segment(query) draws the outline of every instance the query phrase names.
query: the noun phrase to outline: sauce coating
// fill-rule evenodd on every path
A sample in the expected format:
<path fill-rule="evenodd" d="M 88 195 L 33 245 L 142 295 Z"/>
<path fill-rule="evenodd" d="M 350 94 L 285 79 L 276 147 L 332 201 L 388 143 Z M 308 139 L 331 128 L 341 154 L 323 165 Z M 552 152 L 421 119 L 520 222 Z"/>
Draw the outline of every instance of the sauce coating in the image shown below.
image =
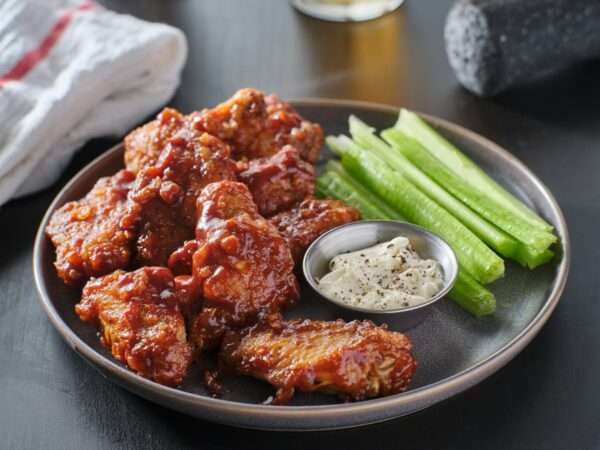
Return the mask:
<path fill-rule="evenodd" d="M 97 322 L 100 326 L 102 344 L 110 349 L 114 357 L 123 362 L 140 375 L 163 384 L 176 386 L 182 383 L 192 359 L 192 349 L 188 342 L 183 316 L 180 309 L 179 296 L 170 270 L 162 267 L 145 267 L 132 272 L 116 271 L 103 277 L 90 280 L 84 288 L 81 301 L 74 309 L 81 320 Z"/>
<path fill-rule="evenodd" d="M 263 379 L 278 388 L 272 403 L 285 405 L 293 396 L 295 389 L 307 392 L 317 391 L 327 393 L 334 393 L 346 400 L 359 400 L 401 392 L 406 389 L 416 369 L 416 362 L 412 352 L 412 344 L 408 337 L 400 333 L 387 330 L 385 326 L 379 327 L 369 321 L 354 321 L 346 323 L 342 320 L 331 321 L 297 320 L 284 321 L 275 316 L 251 328 L 240 331 L 229 332 L 225 337 L 219 358 L 221 366 L 226 370 Z"/>
<path fill-rule="evenodd" d="M 100 178 L 89 193 L 82 199 L 69 202 L 54 212 L 46 231 L 56 249 L 56 257 L 55 266 L 59 276 L 67 285 L 80 287 L 91 277 L 108 274 L 115 270 L 127 267 L 131 259 L 133 242 L 135 238 L 134 225 L 128 218 L 127 205 L 127 197 L 136 176 L 128 170 L 122 170 L 111 176 Z"/>
<path fill-rule="evenodd" d="M 296 265 L 300 264 L 306 250 L 314 240 L 327 231 L 340 225 L 361 219 L 359 211 L 340 200 L 307 198 L 295 207 L 275 215 L 268 220 L 275 225 L 288 244 Z"/>

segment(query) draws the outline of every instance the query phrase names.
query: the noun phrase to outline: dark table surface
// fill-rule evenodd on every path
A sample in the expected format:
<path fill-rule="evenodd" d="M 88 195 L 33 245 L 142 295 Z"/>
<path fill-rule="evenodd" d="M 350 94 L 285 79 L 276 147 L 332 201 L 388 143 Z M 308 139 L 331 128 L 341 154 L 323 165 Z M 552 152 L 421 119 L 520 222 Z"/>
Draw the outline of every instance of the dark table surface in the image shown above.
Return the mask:
<path fill-rule="evenodd" d="M 100 2 L 111 8 L 150 20 L 167 22 L 182 28 L 189 38 L 190 52 L 180 88 L 171 103 L 184 111 L 214 104 L 246 85 L 278 93 L 285 98 L 306 96 L 357 99 L 404 106 L 452 120 L 497 141 L 522 159 L 554 192 L 567 218 L 573 243 L 573 263 L 567 288 L 553 317 L 528 348 L 500 372 L 465 393 L 416 415 L 365 428 L 333 432 L 294 434 L 235 429 L 186 417 L 145 401 L 106 381 L 66 346 L 47 319 L 38 302 L 31 266 L 33 236 L 44 212 L 57 191 L 75 172 L 116 140 L 97 140 L 85 146 L 57 185 L 44 192 L 6 205 L 0 211 L 0 443 L 1 449 L 202 448 L 296 449 L 325 448 L 590 449 L 600 447 L 600 388 L 600 354 L 595 347 L 600 340 L 600 316 L 597 231 L 600 224 L 600 82 L 600 63 L 588 63 L 489 101 L 475 98 L 460 88 L 448 66 L 443 49 L 442 28 L 450 0 L 409 0 L 399 11 L 376 21 L 352 25 L 321 22 L 297 14 L 286 1 L 113 0 Z"/>

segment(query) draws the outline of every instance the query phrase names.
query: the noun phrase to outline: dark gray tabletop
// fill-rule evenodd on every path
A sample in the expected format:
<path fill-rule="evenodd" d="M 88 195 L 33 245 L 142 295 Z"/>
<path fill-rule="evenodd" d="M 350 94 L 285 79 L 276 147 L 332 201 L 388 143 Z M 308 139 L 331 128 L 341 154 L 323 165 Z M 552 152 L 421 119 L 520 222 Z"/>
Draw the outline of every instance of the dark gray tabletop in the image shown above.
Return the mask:
<path fill-rule="evenodd" d="M 82 149 L 58 184 L 47 191 L 6 205 L 0 215 L 0 449 L 192 448 L 223 449 L 401 448 L 408 449 L 590 449 L 600 447 L 600 389 L 600 354 L 595 347 L 600 340 L 599 272 L 600 248 L 597 236 L 600 223 L 600 63 L 589 63 L 490 101 L 471 97 L 456 84 L 443 52 L 442 26 L 450 0 L 409 0 L 399 11 L 376 21 L 351 25 L 320 22 L 297 14 L 285 0 L 241 1 L 152 0 L 136 1 L 101 1 L 109 8 L 181 27 L 189 37 L 190 53 L 181 86 L 171 104 L 187 112 L 225 99 L 240 87 L 253 86 L 289 98 L 302 96 L 359 99 L 404 106 L 449 119 L 489 137 L 515 153 L 551 188 L 567 216 L 573 243 L 573 263 L 567 288 L 553 317 L 529 347 L 503 370 L 462 395 L 410 417 L 360 429 L 334 432 L 295 434 L 241 430 L 192 419 L 149 403 L 106 381 L 65 345 L 39 306 L 31 269 L 33 235 L 44 212 L 59 188 L 83 165 L 117 140 L 97 140 Z"/>

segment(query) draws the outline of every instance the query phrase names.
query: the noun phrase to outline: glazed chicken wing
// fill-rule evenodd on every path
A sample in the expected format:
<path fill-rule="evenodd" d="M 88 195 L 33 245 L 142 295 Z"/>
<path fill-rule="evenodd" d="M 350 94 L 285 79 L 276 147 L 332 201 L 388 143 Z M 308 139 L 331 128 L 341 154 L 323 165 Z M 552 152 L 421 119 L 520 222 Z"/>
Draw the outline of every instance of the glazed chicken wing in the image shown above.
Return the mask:
<path fill-rule="evenodd" d="M 240 331 L 229 331 L 224 338 L 219 356 L 221 365 L 226 370 L 239 374 L 252 376 L 267 381 L 278 389 L 273 403 L 285 403 L 291 399 L 295 389 L 307 392 L 335 393 L 345 399 L 359 400 L 398 393 L 406 389 L 416 369 L 416 361 L 412 354 L 412 344 L 406 335 L 376 326 L 371 321 L 355 321 L 347 323 L 341 320 L 331 322 L 304 320 L 284 321 L 276 318 Z"/>
<path fill-rule="evenodd" d="M 360 219 L 360 213 L 355 208 L 338 200 L 306 199 L 296 207 L 273 216 L 270 220 L 278 229 L 288 243 L 296 264 L 300 263 L 307 248 L 314 240 L 327 231 L 337 226 Z"/>
<path fill-rule="evenodd" d="M 160 154 L 170 140 L 179 133 L 185 133 L 186 123 L 184 115 L 172 108 L 166 108 L 159 113 L 156 119 L 132 131 L 125 137 L 124 142 L 125 151 L 124 156 L 125 165 L 127 169 L 135 173 L 139 172 L 143 168 L 151 166 L 155 164 Z"/>
<path fill-rule="evenodd" d="M 235 163 L 229 158 L 230 154 L 229 146 L 213 136 L 204 133 L 189 140 L 179 136 L 171 139 L 162 152 L 157 162 L 152 166 L 144 168 L 138 173 L 135 186 L 130 195 L 130 209 L 132 217 L 137 216 L 139 223 L 139 236 L 137 240 L 137 262 L 142 265 L 156 265 L 165 266 L 170 254 L 187 240 L 194 237 L 193 231 L 196 220 L 196 200 L 202 189 L 209 183 L 220 180 L 235 180 L 237 169 Z"/>
<path fill-rule="evenodd" d="M 298 149 L 302 158 L 311 163 L 317 162 L 323 142 L 323 131 L 319 125 L 305 120 L 287 103 L 273 95 L 265 97 L 263 93 L 257 90 L 248 88 L 239 90 L 232 98 L 214 108 L 191 114 L 190 118 L 194 123 L 195 128 L 209 133 L 218 137 L 231 145 L 236 158 L 252 159 L 270 156 L 274 154 L 287 144 L 292 145 Z"/>
<path fill-rule="evenodd" d="M 175 109 L 171 108 L 165 108 L 157 115 L 156 119 L 130 132 L 124 139 L 124 160 L 126 168 L 132 172 L 137 173 L 144 168 L 154 166 L 158 160 L 161 153 L 173 139 L 179 138 L 191 142 L 203 134 L 203 130 L 196 130 L 190 116 L 186 116 Z"/>
<path fill-rule="evenodd" d="M 304 160 L 313 163 L 318 159 L 323 141 L 323 132 L 319 125 L 305 120 L 287 103 L 273 95 L 265 97 L 263 93 L 254 89 L 241 89 L 230 99 L 214 108 L 195 112 L 185 116 L 173 109 L 167 107 L 152 121 L 132 131 L 125 139 L 125 163 L 127 168 L 135 173 L 139 172 L 142 168 L 154 165 L 162 152 L 171 139 L 178 137 L 191 140 L 206 132 L 219 138 L 232 146 L 234 158 L 254 159 L 273 155 L 287 144 L 295 146 Z"/>
<path fill-rule="evenodd" d="M 83 321 L 97 321 L 101 330 L 101 341 L 105 346 L 110 348 L 114 357 L 123 362 L 140 375 L 163 384 L 175 386 L 181 384 L 192 358 L 191 346 L 187 343 L 184 319 L 180 309 L 178 296 L 173 277 L 169 269 L 158 267 L 145 267 L 132 272 L 126 272 L 119 270 L 100 278 L 90 280 L 84 288 L 81 301 L 76 307 L 76 312 Z"/>
<path fill-rule="evenodd" d="M 320 151 L 324 141 L 322 128 L 318 124 L 305 120 L 292 108 L 290 104 L 282 100 L 276 95 L 270 95 L 265 98 L 267 106 L 267 112 L 269 119 L 268 124 L 271 129 L 280 127 L 282 130 L 274 134 L 275 140 L 281 148 L 285 144 L 292 145 L 298 149 L 302 158 L 311 163 L 316 163 L 320 155 Z"/>
<path fill-rule="evenodd" d="M 273 156 L 255 159 L 243 164 L 244 169 L 239 175 L 239 179 L 248 186 L 261 214 L 265 217 L 269 217 L 277 213 L 288 209 L 305 198 L 314 195 L 314 167 L 301 159 L 297 150 L 291 146 L 286 146 Z"/>
<path fill-rule="evenodd" d="M 90 277 L 103 275 L 127 266 L 130 262 L 132 245 L 135 235 L 127 213 L 127 196 L 135 178 L 134 174 L 125 169 L 110 177 L 101 178 L 84 198 L 67 203 L 54 212 L 46 231 L 56 249 L 56 257 L 55 266 L 59 276 L 67 285 L 80 286 Z"/>
<path fill-rule="evenodd" d="M 195 241 L 189 242 L 171 256 L 169 264 L 180 273 L 188 269 L 203 299 L 203 308 L 194 320 L 191 331 L 191 338 L 199 351 L 217 345 L 226 330 L 251 323 L 264 315 L 276 312 L 298 299 L 299 294 L 297 281 L 293 273 L 294 264 L 288 247 L 273 225 L 259 215 L 248 188 L 243 183 L 225 181 L 211 184 L 204 189 L 198 199 L 199 215 Z"/>

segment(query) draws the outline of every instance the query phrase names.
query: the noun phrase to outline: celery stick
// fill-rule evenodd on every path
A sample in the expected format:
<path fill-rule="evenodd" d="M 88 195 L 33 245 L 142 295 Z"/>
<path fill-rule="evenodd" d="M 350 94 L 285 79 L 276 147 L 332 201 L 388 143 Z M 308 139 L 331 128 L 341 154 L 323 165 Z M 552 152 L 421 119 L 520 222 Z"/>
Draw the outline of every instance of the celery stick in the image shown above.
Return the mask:
<path fill-rule="evenodd" d="M 373 152 L 387 163 L 390 167 L 404 176 L 424 193 L 453 215 L 493 249 L 506 258 L 514 255 L 519 244 L 515 239 L 485 220 L 446 191 L 414 165 L 401 153 L 393 150 L 388 144 L 373 134 L 375 130 L 354 116 L 350 116 L 349 123 L 351 135 L 358 145 Z"/>
<path fill-rule="evenodd" d="M 342 164 L 350 173 L 364 183 L 390 204 L 400 211 L 408 220 L 429 229 L 444 238 L 453 248 L 461 265 L 478 281 L 484 283 L 489 283 L 504 275 L 504 262 L 475 235 L 448 212 L 416 188 L 403 176 L 393 171 L 378 157 L 356 145 L 353 141 L 345 136 L 337 138 L 331 137 L 327 138 L 328 145 L 335 151 L 342 155 Z"/>
<path fill-rule="evenodd" d="M 336 173 L 328 171 L 319 177 L 316 182 L 318 189 L 327 196 L 336 198 L 342 200 L 359 210 L 363 219 L 380 219 L 387 214 L 374 203 L 373 203 L 357 190 L 354 190 L 354 186 L 349 184 Z"/>
<path fill-rule="evenodd" d="M 504 257 L 515 260 L 523 266 L 533 269 L 553 259 L 553 254 L 550 250 L 538 251 L 526 246 L 493 225 L 483 219 L 424 174 L 400 153 L 392 150 L 389 145 L 374 134 L 375 130 L 354 116 L 349 117 L 350 131 L 354 140 L 363 147 L 372 151 L 383 159 L 394 169 L 403 174 L 412 182 L 431 198 L 443 206 L 491 247 Z"/>
<path fill-rule="evenodd" d="M 324 199 L 330 197 L 336 197 L 329 192 L 329 191 L 321 189 L 318 184 L 318 179 L 315 188 L 315 195 L 317 198 Z"/>
<path fill-rule="evenodd" d="M 494 224 L 507 233 L 527 245 L 541 251 L 546 249 L 557 239 L 553 234 L 530 226 L 520 215 L 514 214 L 513 210 L 496 201 L 482 192 L 478 191 L 463 178 L 455 173 L 429 152 L 418 142 L 396 129 L 388 129 L 381 134 L 392 145 L 394 149 L 398 150 L 414 164 L 449 192 L 490 222 Z"/>
<path fill-rule="evenodd" d="M 365 187 L 346 170 L 339 161 L 331 160 L 327 163 L 326 168 L 328 173 L 335 174 L 341 178 L 343 182 L 359 194 L 361 198 L 367 200 L 369 204 L 373 205 L 386 215 L 386 216 L 393 217 L 397 220 L 405 220 L 403 216 L 395 209 L 390 206 L 374 193 L 375 192 L 370 191 Z"/>
<path fill-rule="evenodd" d="M 480 191 L 500 204 L 506 205 L 516 215 L 533 227 L 540 230 L 551 232 L 554 228 L 545 221 L 491 178 L 461 151 L 441 136 L 414 112 L 402 109 L 395 127 L 409 136 L 417 140 L 430 152 L 457 175 L 467 181 L 476 191 Z"/>
<path fill-rule="evenodd" d="M 494 295 L 463 270 L 459 270 L 457 278 L 454 287 L 449 293 L 449 297 L 466 310 L 472 314 L 478 317 L 485 315 L 493 314 L 496 309 L 496 300 Z"/>
<path fill-rule="evenodd" d="M 327 172 L 317 179 L 317 191 L 329 197 L 347 201 L 353 206 L 360 210 L 364 218 L 390 220 L 403 220 L 402 216 L 396 211 L 387 205 L 378 197 L 355 181 L 337 161 L 330 161 Z M 494 313 L 495 309 L 495 298 L 493 294 L 474 279 L 462 268 L 460 268 L 457 279 L 453 288 L 447 296 L 464 309 L 476 316 Z M 378 205 L 374 207 L 379 210 L 376 217 L 367 216 L 369 209 L 363 209 L 364 205 Z M 358 195 L 352 196 L 347 196 L 347 188 L 359 186 Z M 328 182 L 332 179 L 335 180 L 335 176 L 339 177 L 340 183 Z M 352 184 L 344 184 L 347 179 L 352 180 Z M 345 173 L 346 177 L 340 175 Z"/>
<path fill-rule="evenodd" d="M 542 251 L 537 251 L 521 244 L 517 249 L 514 259 L 520 263 L 521 265 L 530 269 L 534 269 L 539 266 L 547 263 L 552 260 L 554 256 L 554 252 L 549 249 L 546 249 Z"/>

